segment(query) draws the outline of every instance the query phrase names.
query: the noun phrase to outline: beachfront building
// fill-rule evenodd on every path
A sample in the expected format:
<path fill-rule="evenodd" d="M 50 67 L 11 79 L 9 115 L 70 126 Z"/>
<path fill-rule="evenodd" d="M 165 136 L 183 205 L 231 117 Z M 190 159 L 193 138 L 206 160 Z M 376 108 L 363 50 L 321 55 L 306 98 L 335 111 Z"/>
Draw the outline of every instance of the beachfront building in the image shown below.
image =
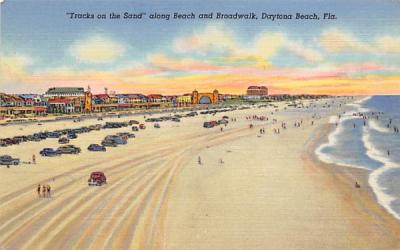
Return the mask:
<path fill-rule="evenodd" d="M 48 100 L 48 112 L 51 113 L 57 113 L 68 114 L 75 113 L 75 107 L 77 104 L 73 99 L 65 98 L 51 98 L 49 99 Z"/>
<path fill-rule="evenodd" d="M 219 100 L 219 95 L 218 90 L 215 90 L 211 93 L 201 93 L 196 90 L 195 89 L 192 93 L 192 104 L 218 104 Z"/>
<path fill-rule="evenodd" d="M 92 96 L 92 103 L 95 104 L 106 104 L 110 103 L 110 99 L 108 94 L 97 94 Z"/>
<path fill-rule="evenodd" d="M 23 117 L 27 115 L 42 115 L 47 112 L 47 108 L 44 99 L 43 101 L 39 95 L 11 95 L 0 93 L 0 120 L 9 117 Z"/>
<path fill-rule="evenodd" d="M 47 103 L 44 97 L 38 94 L 19 94 L 21 95 L 17 95 L 22 98 L 24 102 L 24 106 L 47 106 Z"/>
<path fill-rule="evenodd" d="M 268 96 L 268 88 L 264 86 L 249 86 L 247 89 L 246 94 L 249 96 Z"/>
<path fill-rule="evenodd" d="M 148 103 L 149 102 L 157 103 L 166 102 L 166 98 L 159 94 L 151 94 L 147 96 Z"/>
<path fill-rule="evenodd" d="M 263 100 L 268 99 L 268 88 L 264 86 L 250 86 L 247 88 L 246 95 L 241 95 L 241 99 L 248 101 L 252 101 Z"/>
<path fill-rule="evenodd" d="M 192 104 L 192 94 L 188 93 L 186 94 L 184 94 L 176 97 L 176 105 L 180 107 L 183 106 L 188 106 Z"/>
<path fill-rule="evenodd" d="M 51 87 L 53 88 L 49 88 L 44 95 L 44 97 L 49 98 L 61 98 L 61 97 L 65 98 L 69 98 L 84 97 L 85 95 L 85 93 L 84 88 L 78 87 Z"/>
<path fill-rule="evenodd" d="M 129 102 L 129 97 L 128 99 L 127 95 L 123 94 L 118 94 L 116 95 L 117 99 L 117 103 L 120 104 L 128 104 Z"/>
<path fill-rule="evenodd" d="M 20 97 L 17 95 L 9 95 L 4 93 L 0 93 L 0 106 L 3 107 L 20 107 L 24 106 L 24 99 Z"/>
<path fill-rule="evenodd" d="M 141 94 L 126 94 L 126 95 L 128 99 L 128 103 L 132 104 L 143 103 L 147 102 L 147 97 L 145 95 Z"/>

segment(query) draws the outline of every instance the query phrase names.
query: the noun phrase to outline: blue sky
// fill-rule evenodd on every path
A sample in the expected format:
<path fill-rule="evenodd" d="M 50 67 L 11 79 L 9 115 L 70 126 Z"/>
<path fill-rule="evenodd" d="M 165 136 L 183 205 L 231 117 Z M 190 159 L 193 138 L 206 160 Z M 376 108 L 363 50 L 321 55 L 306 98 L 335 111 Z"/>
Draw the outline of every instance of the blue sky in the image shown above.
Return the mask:
<path fill-rule="evenodd" d="M 27 75 L 35 76 L 47 74 L 53 70 L 58 73 L 61 68 L 68 69 L 83 77 L 82 81 L 86 83 L 87 77 L 82 71 L 115 72 L 128 65 L 141 70 L 148 69 L 158 76 L 193 76 L 200 73 L 196 70 L 165 70 L 149 60 L 155 54 L 162 54 L 173 62 L 188 60 L 220 66 L 235 67 L 243 66 L 243 63 L 227 63 L 225 52 L 230 53 L 237 48 L 240 52 L 235 52 L 235 57 L 252 47 L 260 36 L 271 33 L 275 39 L 277 34 L 284 36 L 285 46 L 278 46 L 273 53 L 268 54 L 271 49 L 267 38 L 263 40 L 266 44 L 257 53 L 268 53 L 262 56 L 266 66 L 274 69 L 296 67 L 314 69 L 321 65 L 360 64 L 366 62 L 373 64 L 399 66 L 399 53 L 393 44 L 398 41 L 400 33 L 400 1 L 395 0 L 381 1 L 241 1 L 158 1 L 149 2 L 145 1 L 78 1 L 6 0 L 1 6 L 1 54 L 5 60 L 13 56 L 24 58 L 23 66 L 26 74 L 22 79 L 13 79 L 10 75 L 0 86 L 6 90 L 21 91 L 32 82 L 32 78 L 26 79 Z M 323 13 L 330 12 L 337 16 L 336 20 L 303 21 L 293 20 L 269 21 L 260 19 L 255 21 L 233 20 L 150 20 L 146 18 L 142 20 L 72 20 L 67 17 L 66 12 L 87 13 L 122 13 L 127 11 L 133 13 L 141 12 L 152 13 L 194 12 L 196 14 L 214 12 L 234 13 L 239 12 L 244 13 L 248 12 L 276 14 L 294 14 L 298 12 L 305 14 L 316 13 L 322 17 Z M 122 50 L 118 57 L 106 62 L 97 63 L 92 60 L 85 60 L 71 52 L 73 45 L 93 41 L 93 36 L 98 44 L 103 42 L 113 45 L 99 48 Z M 202 43 L 198 50 L 215 45 L 220 51 L 197 53 L 195 49 L 182 53 L 174 48 L 174 42 L 194 35 L 196 40 L 210 30 L 217 35 L 227 33 L 225 40 L 234 40 L 237 45 L 230 45 L 228 41 L 214 41 L 210 38 Z M 378 67 L 370 72 L 373 75 L 398 75 L 397 69 L 383 70 Z M 121 80 L 125 84 L 116 88 L 125 89 L 121 86 L 141 86 L 141 79 L 130 78 L 130 84 L 124 76 Z M 321 36 L 328 40 L 331 33 L 338 39 L 347 40 L 340 44 L 341 48 L 334 48 L 336 40 L 321 43 Z M 382 54 L 376 44 L 380 37 L 385 37 L 385 53 Z M 317 56 L 318 60 L 304 60 L 303 51 L 309 55 Z M 32 86 L 39 90 L 45 88 L 47 83 L 37 83 Z M 7 86 L 6 81 L 19 84 L 12 87 Z M 244 57 L 258 57 L 255 52 Z M 252 67 L 246 58 L 244 65 Z M 158 80 L 147 80 L 143 82 L 154 82 Z M 58 79 L 53 76 L 55 85 Z M 271 41 L 273 47 L 276 41 Z M 65 82 L 63 77 L 60 84 Z"/>

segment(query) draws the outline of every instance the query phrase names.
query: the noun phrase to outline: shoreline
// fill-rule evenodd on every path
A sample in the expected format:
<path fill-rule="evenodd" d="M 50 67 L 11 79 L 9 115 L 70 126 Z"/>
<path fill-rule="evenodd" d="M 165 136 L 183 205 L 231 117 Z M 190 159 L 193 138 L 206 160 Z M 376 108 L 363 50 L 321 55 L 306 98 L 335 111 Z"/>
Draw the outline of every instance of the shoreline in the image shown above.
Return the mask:
<path fill-rule="evenodd" d="M 381 235 L 387 237 L 386 243 L 388 243 L 389 249 L 398 249 L 400 245 L 400 221 L 379 203 L 376 195 L 369 183 L 369 176 L 371 171 L 366 169 L 354 167 L 343 166 L 339 164 L 330 163 L 326 163 L 319 159 L 315 151 L 320 145 L 327 142 L 329 134 L 332 133 L 335 128 L 333 124 L 327 124 L 318 129 L 316 137 L 309 142 L 302 155 L 302 159 L 306 162 L 311 171 L 317 171 L 322 174 L 329 183 L 330 187 L 334 188 L 344 203 L 348 205 L 353 211 L 346 211 L 350 213 L 356 212 L 369 223 L 382 224 L 385 226 L 379 226 L 380 230 L 374 233 L 380 232 Z M 360 218 L 353 218 L 349 215 L 348 219 L 362 231 L 369 231 L 365 224 L 360 222 Z M 355 188 L 355 180 L 360 184 L 360 188 Z M 382 247 L 380 244 L 376 247 Z"/>

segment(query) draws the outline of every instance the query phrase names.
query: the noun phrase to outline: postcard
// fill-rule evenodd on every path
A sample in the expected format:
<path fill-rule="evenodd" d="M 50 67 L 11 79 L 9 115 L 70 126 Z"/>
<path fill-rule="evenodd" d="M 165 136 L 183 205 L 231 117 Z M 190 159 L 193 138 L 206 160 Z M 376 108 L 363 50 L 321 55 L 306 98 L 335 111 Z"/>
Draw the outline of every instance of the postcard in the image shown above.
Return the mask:
<path fill-rule="evenodd" d="M 0 250 L 31 249 L 66 249 L 275 250 L 400 249 L 400 0 L 338 0 L 265 0 L 155 0 L 0 0 Z"/>

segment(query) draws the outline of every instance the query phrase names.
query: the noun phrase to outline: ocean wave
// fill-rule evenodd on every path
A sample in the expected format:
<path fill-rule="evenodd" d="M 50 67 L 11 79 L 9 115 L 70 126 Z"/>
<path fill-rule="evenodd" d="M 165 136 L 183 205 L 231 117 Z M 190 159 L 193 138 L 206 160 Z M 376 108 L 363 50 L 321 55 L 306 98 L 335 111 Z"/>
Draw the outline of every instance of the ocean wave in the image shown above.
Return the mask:
<path fill-rule="evenodd" d="M 389 133 L 390 131 L 389 129 L 380 125 L 379 124 L 379 123 L 374 120 L 370 120 L 368 123 L 371 128 L 379 132 L 384 133 Z"/>
<path fill-rule="evenodd" d="M 370 134 L 367 128 L 363 127 L 363 134 L 362 139 L 366 148 L 366 153 L 368 157 L 383 164 L 383 166 L 375 170 L 370 173 L 368 181 L 375 194 L 377 198 L 378 203 L 382 206 L 391 214 L 396 218 L 400 220 L 400 215 L 395 212 L 392 208 L 391 205 L 394 200 L 396 200 L 396 197 L 390 195 L 385 192 L 387 189 L 379 185 L 379 179 L 385 172 L 394 168 L 400 168 L 400 166 L 394 162 L 389 159 L 391 158 L 386 157 L 384 153 L 377 149 L 372 142 L 370 138 Z"/>
<path fill-rule="evenodd" d="M 372 170 L 366 166 L 351 164 L 349 164 L 340 159 L 335 158 L 334 155 L 322 152 L 328 148 L 333 148 L 339 144 L 338 138 L 344 131 L 344 121 L 351 119 L 362 119 L 362 117 L 353 115 L 354 113 L 363 112 L 369 112 L 370 110 L 362 105 L 372 97 L 369 96 L 348 104 L 346 105 L 352 108 L 343 114 L 341 118 L 337 116 L 331 116 L 328 122 L 332 124 L 336 123 L 337 127 L 328 136 L 328 141 L 320 145 L 315 151 L 315 153 L 320 160 L 329 164 L 337 164 L 346 167 L 366 169 L 371 171 L 368 178 L 368 182 L 377 198 L 377 202 L 396 218 L 400 220 L 400 216 L 391 206 L 392 202 L 396 200 L 394 196 L 387 194 L 387 189 L 379 184 L 379 178 L 387 171 L 396 168 L 400 169 L 400 165 L 390 160 L 386 153 L 379 150 L 373 143 L 370 137 L 370 129 L 385 133 L 389 131 L 381 126 L 373 120 L 369 120 L 369 127 L 362 127 L 362 137 L 361 139 L 366 151 L 365 152 L 367 157 L 383 165 L 375 170 Z"/>
<path fill-rule="evenodd" d="M 339 160 L 326 153 L 323 152 L 323 150 L 329 148 L 333 148 L 338 145 L 338 138 L 340 134 L 344 132 L 344 122 L 351 119 L 361 119 L 360 117 L 356 117 L 352 115 L 353 111 L 349 112 L 346 112 L 343 116 L 343 117 L 339 119 L 338 116 L 331 116 L 330 119 L 333 123 L 337 123 L 337 127 L 328 135 L 328 140 L 327 142 L 322 144 L 316 148 L 315 153 L 317 155 L 318 159 L 326 163 L 331 164 L 338 164 L 342 166 L 354 168 L 358 168 L 370 170 L 370 169 L 364 166 L 353 164 L 349 164 Z"/>

